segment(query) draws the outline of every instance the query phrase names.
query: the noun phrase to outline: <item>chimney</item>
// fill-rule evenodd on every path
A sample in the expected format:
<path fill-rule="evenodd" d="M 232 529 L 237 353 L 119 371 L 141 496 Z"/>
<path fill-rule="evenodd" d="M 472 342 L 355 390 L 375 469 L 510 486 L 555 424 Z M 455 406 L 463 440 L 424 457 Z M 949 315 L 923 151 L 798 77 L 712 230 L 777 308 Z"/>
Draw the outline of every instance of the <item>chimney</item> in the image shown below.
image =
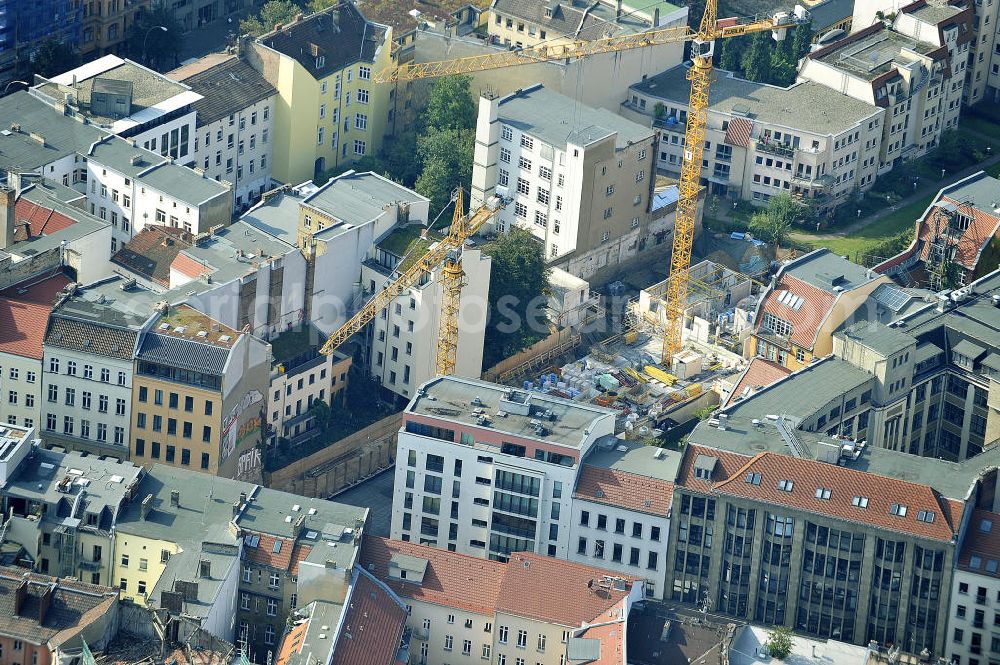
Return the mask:
<path fill-rule="evenodd" d="M 46 587 L 39 599 L 38 616 L 38 621 L 39 625 L 44 625 L 45 620 L 50 607 L 56 584 L 54 583 L 46 586 Z"/>
<path fill-rule="evenodd" d="M 16 192 L 13 188 L 7 187 L 0 187 L 0 249 L 5 249 L 14 244 L 14 240 L 16 227 L 16 215 L 15 210 L 16 196 Z"/>
<path fill-rule="evenodd" d="M 170 506 L 177 508 L 179 507 L 179 500 L 180 494 L 178 490 L 170 490 Z"/>
<path fill-rule="evenodd" d="M 300 515 L 295 521 L 293 527 L 293 539 L 297 540 L 301 533 L 304 523 L 305 519 L 305 515 Z"/>
<path fill-rule="evenodd" d="M 19 615 L 22 610 L 28 594 L 28 584 L 29 577 L 26 572 L 15 591 L 14 614 Z"/>
<path fill-rule="evenodd" d="M 239 514 L 242 506 L 242 502 L 237 501 L 232 504 L 232 515 L 235 519 Z"/>
<path fill-rule="evenodd" d="M 147 518 L 152 508 L 153 496 L 152 494 L 147 494 L 143 499 L 141 503 L 140 510 L 140 515 L 142 520 L 145 521 Z"/>

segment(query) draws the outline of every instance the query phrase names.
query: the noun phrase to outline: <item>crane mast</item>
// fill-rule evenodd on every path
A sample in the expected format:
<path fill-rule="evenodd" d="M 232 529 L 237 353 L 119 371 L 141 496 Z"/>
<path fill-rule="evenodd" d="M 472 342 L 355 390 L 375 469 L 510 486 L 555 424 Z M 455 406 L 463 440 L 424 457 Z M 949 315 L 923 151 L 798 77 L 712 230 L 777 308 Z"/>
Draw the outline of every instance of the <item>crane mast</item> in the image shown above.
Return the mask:
<path fill-rule="evenodd" d="M 583 57 L 678 42 L 692 41 L 692 65 L 687 74 L 691 86 L 676 217 L 666 292 L 667 323 L 664 331 L 661 360 L 667 367 L 682 345 L 683 320 L 690 280 L 689 274 L 696 221 L 713 64 L 712 60 L 715 40 L 772 30 L 775 39 L 783 39 L 786 28 L 808 20 L 808 13 L 797 5 L 793 15 L 781 13 L 773 17 L 745 20 L 733 18 L 717 20 L 717 0 L 707 0 L 698 31 L 693 33 L 687 26 L 654 29 L 634 34 L 548 44 L 435 62 L 407 64 L 377 72 L 373 77 L 376 82 L 388 83 L 478 72 L 513 66 Z M 417 283 L 421 276 L 442 264 L 442 303 L 436 370 L 446 376 L 455 370 L 458 333 L 457 319 L 464 274 L 461 267 L 460 251 L 466 240 L 473 235 L 506 204 L 505 200 L 488 204 L 467 217 L 462 214 L 462 193 L 459 189 L 452 225 L 448 235 L 410 268 L 387 286 L 327 340 L 320 352 L 327 355 L 360 330 L 396 297 Z"/>

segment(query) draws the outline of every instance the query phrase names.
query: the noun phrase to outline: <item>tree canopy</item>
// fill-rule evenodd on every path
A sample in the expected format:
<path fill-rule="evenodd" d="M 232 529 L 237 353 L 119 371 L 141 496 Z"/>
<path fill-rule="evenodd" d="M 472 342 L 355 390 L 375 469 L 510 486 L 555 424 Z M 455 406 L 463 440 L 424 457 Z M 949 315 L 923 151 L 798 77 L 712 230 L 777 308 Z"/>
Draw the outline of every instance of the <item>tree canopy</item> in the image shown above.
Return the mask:
<path fill-rule="evenodd" d="M 790 628 L 783 626 L 775 626 L 769 633 L 765 644 L 771 656 L 779 660 L 783 660 L 790 655 L 792 648 L 792 638 L 793 634 Z"/>
<path fill-rule="evenodd" d="M 424 126 L 440 129 L 475 129 L 477 115 L 477 105 L 471 93 L 472 77 L 463 75 L 438 78 L 431 89 L 427 104 L 422 116 Z"/>
<path fill-rule="evenodd" d="M 784 193 L 771 197 L 766 208 L 753 214 L 750 220 L 749 228 L 758 236 L 777 247 L 785 242 L 794 220 L 804 214 L 805 207 L 789 195 Z"/>
<path fill-rule="evenodd" d="M 794 29 L 786 33 L 784 40 L 776 42 L 772 39 L 770 31 L 723 40 L 719 49 L 717 65 L 722 69 L 734 72 L 745 79 L 757 82 L 783 86 L 788 86 L 795 82 L 799 60 L 809 52 L 813 34 L 811 23 L 798 24 Z"/>
<path fill-rule="evenodd" d="M 48 78 L 77 67 L 81 60 L 80 54 L 73 45 L 54 39 L 50 39 L 41 43 L 34 52 L 31 59 L 31 69 L 32 73 Z"/>
<path fill-rule="evenodd" d="M 245 19 L 240 22 L 240 30 L 242 34 L 248 34 L 254 36 L 259 36 L 272 31 L 276 24 L 287 24 L 293 21 L 298 14 L 303 12 L 302 8 L 290 0 L 269 0 L 263 6 L 258 14 Z"/>
<path fill-rule="evenodd" d="M 486 327 L 484 349 L 484 367 L 491 367 L 502 359 L 515 354 L 546 335 L 540 315 L 546 303 L 545 293 L 548 287 L 549 270 L 545 263 L 542 244 L 526 228 L 514 227 L 485 246 L 484 251 L 492 258 L 489 298 L 489 319 Z"/>
<path fill-rule="evenodd" d="M 161 3 L 155 5 L 141 15 L 134 25 L 127 47 L 131 58 L 161 72 L 179 65 L 179 55 L 184 43 L 183 28 L 170 9 Z"/>

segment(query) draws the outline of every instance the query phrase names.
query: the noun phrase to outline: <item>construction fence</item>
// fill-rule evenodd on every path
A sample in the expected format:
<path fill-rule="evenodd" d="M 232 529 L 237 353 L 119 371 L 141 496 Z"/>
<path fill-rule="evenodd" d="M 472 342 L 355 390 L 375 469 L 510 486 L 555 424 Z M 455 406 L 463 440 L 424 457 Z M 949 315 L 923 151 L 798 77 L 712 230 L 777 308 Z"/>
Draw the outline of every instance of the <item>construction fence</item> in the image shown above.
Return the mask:
<path fill-rule="evenodd" d="M 332 443 L 319 451 L 269 474 L 267 485 L 274 489 L 311 497 L 327 498 L 331 495 L 361 482 L 392 465 L 396 456 L 397 434 L 402 422 L 402 414 L 397 412 L 349 436 Z"/>

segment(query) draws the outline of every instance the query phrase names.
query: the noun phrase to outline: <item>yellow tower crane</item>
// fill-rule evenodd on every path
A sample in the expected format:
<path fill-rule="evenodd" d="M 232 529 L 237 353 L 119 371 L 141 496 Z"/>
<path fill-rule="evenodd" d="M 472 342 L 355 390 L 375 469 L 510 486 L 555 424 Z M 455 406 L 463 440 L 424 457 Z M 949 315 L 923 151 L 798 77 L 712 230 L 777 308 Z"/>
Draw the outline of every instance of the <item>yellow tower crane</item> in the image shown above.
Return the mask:
<path fill-rule="evenodd" d="M 690 261 L 694 236 L 712 71 L 712 59 L 715 40 L 768 31 L 778 40 L 783 39 L 788 28 L 807 20 L 808 13 L 798 5 L 793 14 L 779 13 L 772 17 L 747 19 L 730 18 L 717 20 L 717 0 L 708 0 L 697 32 L 691 31 L 687 26 L 655 29 L 639 33 L 586 41 L 564 42 L 554 45 L 540 44 L 515 50 L 427 63 L 411 63 L 379 72 L 373 77 L 376 82 L 395 82 L 478 72 L 540 62 L 568 59 L 679 42 L 692 41 L 691 59 L 693 64 L 687 75 L 691 85 L 683 158 L 666 301 L 667 323 L 663 338 L 662 362 L 669 367 L 672 356 L 681 349 L 683 321 L 688 289 Z M 454 368 L 454 361 L 440 358 L 442 353 L 454 352 L 452 336 L 457 330 L 457 323 L 446 323 L 445 319 L 457 314 L 457 308 L 442 314 L 442 329 L 450 332 L 439 347 L 438 370 Z M 450 283 L 457 293 L 461 287 L 459 275 Z M 444 308 L 450 308 L 449 301 L 445 298 Z"/>
<path fill-rule="evenodd" d="M 463 194 L 460 187 L 455 196 L 455 211 L 452 224 L 447 235 L 428 250 L 426 254 L 386 286 L 326 340 L 319 352 L 328 355 L 361 330 L 397 297 L 419 283 L 424 274 L 432 271 L 443 263 L 443 299 L 437 360 L 437 371 L 446 375 L 454 371 L 458 337 L 458 313 L 463 275 L 460 262 L 461 251 L 468 239 L 475 234 L 501 211 L 506 201 L 495 197 L 467 217 L 463 211 Z"/>

